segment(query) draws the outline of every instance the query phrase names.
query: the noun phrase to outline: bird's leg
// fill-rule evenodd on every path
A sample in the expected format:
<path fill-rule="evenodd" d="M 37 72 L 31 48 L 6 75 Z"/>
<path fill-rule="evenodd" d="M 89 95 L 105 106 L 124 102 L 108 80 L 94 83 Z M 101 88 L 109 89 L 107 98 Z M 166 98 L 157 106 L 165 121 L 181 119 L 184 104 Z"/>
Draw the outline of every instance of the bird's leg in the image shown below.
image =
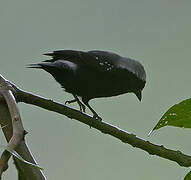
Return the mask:
<path fill-rule="evenodd" d="M 65 102 L 66 105 L 67 103 L 70 104 L 76 102 L 77 102 L 80 108 L 81 113 L 82 112 L 85 112 L 85 108 L 86 108 L 84 104 L 81 102 L 77 96 L 78 95 L 74 95 L 73 93 L 73 95 L 75 99 L 68 101 Z"/>
<path fill-rule="evenodd" d="M 79 99 L 77 96 L 78 95 L 73 95 L 80 108 L 80 111 L 85 112 L 86 107 L 85 106 Z"/>
<path fill-rule="evenodd" d="M 93 114 L 93 118 L 101 121 L 102 119 L 96 112 L 89 104 L 87 100 L 85 100 L 82 98 L 83 103 L 88 107 Z"/>

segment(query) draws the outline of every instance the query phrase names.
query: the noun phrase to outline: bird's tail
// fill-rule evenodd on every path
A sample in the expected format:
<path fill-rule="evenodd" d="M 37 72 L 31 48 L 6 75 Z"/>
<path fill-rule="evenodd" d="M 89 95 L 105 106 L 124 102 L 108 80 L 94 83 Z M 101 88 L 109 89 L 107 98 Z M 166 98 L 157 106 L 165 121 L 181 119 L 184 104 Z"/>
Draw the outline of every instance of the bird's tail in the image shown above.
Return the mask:
<path fill-rule="evenodd" d="M 35 64 L 30 64 L 26 67 L 29 68 L 42 69 L 52 74 L 52 72 L 54 72 L 57 68 L 57 66 L 53 63 L 43 63 L 45 62 L 41 63 Z"/>
<path fill-rule="evenodd" d="M 44 62 L 54 62 L 56 60 L 52 59 L 48 59 L 48 60 L 41 61 Z"/>
<path fill-rule="evenodd" d="M 42 64 L 29 64 L 25 67 L 30 68 L 37 68 L 42 69 Z"/>

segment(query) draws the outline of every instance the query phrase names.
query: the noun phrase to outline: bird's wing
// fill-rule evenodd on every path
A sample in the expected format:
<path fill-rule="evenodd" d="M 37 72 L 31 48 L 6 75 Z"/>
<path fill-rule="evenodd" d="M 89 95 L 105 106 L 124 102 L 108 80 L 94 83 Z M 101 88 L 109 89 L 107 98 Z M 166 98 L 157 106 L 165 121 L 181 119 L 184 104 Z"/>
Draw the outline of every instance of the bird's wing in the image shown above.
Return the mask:
<path fill-rule="evenodd" d="M 60 51 L 55 51 L 51 53 L 43 54 L 45 55 L 52 56 L 53 59 L 44 61 L 47 62 L 54 62 L 58 60 L 66 60 L 81 66 L 86 66 L 89 68 L 99 71 L 109 71 L 117 67 L 117 59 L 121 58 L 120 57 L 119 55 L 112 53 L 104 51 L 87 51 L 89 52 L 70 50 L 58 50 Z"/>
<path fill-rule="evenodd" d="M 101 51 L 89 51 L 88 53 L 96 58 L 97 61 L 95 62 L 98 62 L 99 66 L 100 69 L 103 71 L 111 71 L 112 73 L 120 75 L 121 73 L 122 75 L 125 73 L 131 73 L 143 81 L 146 81 L 146 74 L 144 68 L 141 63 L 133 59 L 119 56 L 120 55 L 111 52 Z M 100 64 L 102 67 L 100 68 Z"/>
<path fill-rule="evenodd" d="M 111 52 L 105 51 L 96 50 L 90 51 L 84 52 L 86 51 L 66 50 L 61 50 L 57 51 L 53 51 L 55 52 L 45 54 L 45 55 L 52 56 L 53 59 L 45 61 L 46 62 L 54 62 L 60 60 L 66 60 L 71 62 L 80 66 L 85 66 L 90 69 L 95 70 L 99 72 L 111 72 L 110 74 L 116 74 L 120 75 L 120 73 L 125 73 L 125 72 L 134 74 L 135 76 L 144 81 L 146 81 L 146 76 L 144 68 L 138 61 L 128 58 L 122 57 L 117 54 Z"/>

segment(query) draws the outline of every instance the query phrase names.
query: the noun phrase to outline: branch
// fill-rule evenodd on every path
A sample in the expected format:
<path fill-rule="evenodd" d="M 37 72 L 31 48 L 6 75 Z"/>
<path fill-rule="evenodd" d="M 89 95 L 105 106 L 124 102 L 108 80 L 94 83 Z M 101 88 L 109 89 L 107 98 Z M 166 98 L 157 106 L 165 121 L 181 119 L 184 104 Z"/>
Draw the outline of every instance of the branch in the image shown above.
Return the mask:
<path fill-rule="evenodd" d="M 14 90 L 10 84 L 0 75 L 0 92 L 1 94 L 4 98 L 8 106 L 12 121 L 13 133 L 13 134 L 7 146 L 8 147 L 13 150 L 17 149 L 16 148 L 24 138 L 24 130 L 20 116 L 16 101 L 13 95 L 12 90 Z M 11 156 L 12 155 L 5 150 L 2 154 L 0 161 L 0 178 L 2 174 L 7 168 L 8 166 L 8 161 Z"/>
<path fill-rule="evenodd" d="M 1 112 L 0 120 L 1 126 L 6 126 L 3 130 L 4 133 L 8 142 L 7 149 L 14 150 L 15 150 L 26 159 L 26 158 L 34 162 L 35 164 L 35 162 L 26 145 L 24 141 L 24 136 L 26 132 L 23 127 L 18 107 L 15 99 L 12 92 L 14 91 L 14 90 L 11 84 L 4 77 L 0 75 L 0 93 L 1 97 L 0 106 L 0 114 Z M 17 159 L 18 160 L 15 160 L 19 166 L 22 170 L 23 171 L 25 171 L 25 176 L 27 180 L 30 175 L 30 179 L 41 179 L 45 179 L 42 173 L 40 170 L 35 169 L 23 163 Z M 8 160 L 10 159 L 11 155 L 6 149 L 5 150 L 2 154 L 0 160 L 0 179 L 2 174 L 8 167 Z"/>
<path fill-rule="evenodd" d="M 69 118 L 74 119 L 90 126 L 96 129 L 101 131 L 103 133 L 108 134 L 116 138 L 121 140 L 122 142 L 127 143 L 133 146 L 134 147 L 139 148 L 147 152 L 151 155 L 156 155 L 163 158 L 171 160 L 177 162 L 180 166 L 189 167 L 191 166 L 191 156 L 186 155 L 180 152 L 181 151 L 176 151 L 169 149 L 168 149 L 161 145 L 162 146 L 156 145 L 154 144 L 137 137 L 133 134 L 127 132 L 115 126 L 113 126 L 103 121 L 100 121 L 92 119 L 92 117 L 88 116 L 88 115 L 74 109 L 68 107 L 62 104 L 57 103 L 52 100 L 43 98 L 24 91 L 18 88 L 14 85 L 13 86 L 15 90 L 16 97 L 18 102 L 22 102 L 40 107 L 66 116 Z"/>

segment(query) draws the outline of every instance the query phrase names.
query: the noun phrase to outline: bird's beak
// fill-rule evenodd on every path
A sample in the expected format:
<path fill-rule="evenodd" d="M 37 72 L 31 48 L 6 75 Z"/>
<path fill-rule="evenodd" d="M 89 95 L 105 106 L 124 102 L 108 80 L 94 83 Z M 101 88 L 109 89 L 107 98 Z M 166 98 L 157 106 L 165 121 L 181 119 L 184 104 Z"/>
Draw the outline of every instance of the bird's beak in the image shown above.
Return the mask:
<path fill-rule="evenodd" d="M 134 92 L 137 97 L 139 100 L 140 102 L 142 98 L 142 91 L 141 90 L 137 90 L 139 91 Z"/>

